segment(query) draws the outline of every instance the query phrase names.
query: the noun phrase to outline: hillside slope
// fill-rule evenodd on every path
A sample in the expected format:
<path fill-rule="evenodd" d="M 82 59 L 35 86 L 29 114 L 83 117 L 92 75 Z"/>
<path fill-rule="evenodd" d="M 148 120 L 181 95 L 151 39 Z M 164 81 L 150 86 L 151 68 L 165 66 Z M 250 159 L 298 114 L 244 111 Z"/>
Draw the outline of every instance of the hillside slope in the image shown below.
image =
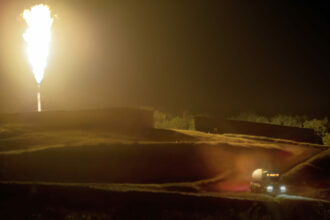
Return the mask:
<path fill-rule="evenodd" d="M 214 178 L 211 184 L 205 185 L 204 189 L 214 191 L 245 191 L 249 190 L 250 175 L 254 169 L 261 167 L 278 170 L 280 172 L 284 172 L 323 150 L 322 146 L 270 138 L 227 134 L 221 135 L 192 131 L 156 129 L 147 129 L 131 132 L 118 132 L 105 129 L 41 129 L 25 128 L 18 126 L 7 125 L 1 127 L 0 137 L 0 181 L 39 181 L 62 182 L 86 182 L 149 183 L 188 182 Z"/>

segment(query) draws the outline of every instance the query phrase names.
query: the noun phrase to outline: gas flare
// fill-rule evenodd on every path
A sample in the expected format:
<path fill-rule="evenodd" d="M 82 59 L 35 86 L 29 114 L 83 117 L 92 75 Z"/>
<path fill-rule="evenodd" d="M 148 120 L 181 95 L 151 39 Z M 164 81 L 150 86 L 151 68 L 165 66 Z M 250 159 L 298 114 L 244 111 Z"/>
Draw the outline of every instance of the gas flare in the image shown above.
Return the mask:
<path fill-rule="evenodd" d="M 28 27 L 26 31 L 24 32 L 23 37 L 27 44 L 26 52 L 27 52 L 28 59 L 32 67 L 32 71 L 34 75 L 36 81 L 38 85 L 38 92 L 37 96 L 38 102 L 38 112 L 42 111 L 41 110 L 40 88 L 40 84 L 43 79 L 47 63 L 47 59 L 49 54 L 49 50 L 51 39 L 51 28 L 53 23 L 53 19 L 51 16 L 51 11 L 47 5 L 40 4 L 40 5 L 33 6 L 30 10 L 24 10 L 23 15 Z"/>
<path fill-rule="evenodd" d="M 23 15 L 28 27 L 27 28 L 23 35 L 23 37 L 27 44 L 26 52 L 27 52 L 28 59 L 32 67 L 32 70 L 35 77 L 36 83 L 40 84 L 43 78 L 45 70 L 47 63 L 47 59 L 49 54 L 49 50 L 51 39 L 51 28 L 53 23 L 53 19 L 51 16 L 51 11 L 47 5 L 40 4 L 40 5 L 33 6 L 30 10 L 24 10 Z"/>

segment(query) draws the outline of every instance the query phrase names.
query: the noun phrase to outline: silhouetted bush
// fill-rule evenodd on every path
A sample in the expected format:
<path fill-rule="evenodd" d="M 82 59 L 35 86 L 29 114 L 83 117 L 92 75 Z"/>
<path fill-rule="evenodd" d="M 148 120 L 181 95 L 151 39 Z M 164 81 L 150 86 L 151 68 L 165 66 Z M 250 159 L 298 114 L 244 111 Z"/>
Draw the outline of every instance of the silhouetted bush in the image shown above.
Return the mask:
<path fill-rule="evenodd" d="M 271 117 L 270 122 L 272 124 L 281 125 L 285 126 L 298 127 L 302 128 L 303 126 L 304 121 L 308 119 L 307 118 L 306 116 L 300 116 L 282 115 L 278 114 L 278 115 Z"/>
<path fill-rule="evenodd" d="M 327 130 L 328 118 L 325 118 L 321 120 L 318 119 L 306 120 L 303 125 L 304 128 L 310 128 L 314 129 L 315 133 L 318 135 L 323 137 L 324 136 L 327 134 Z"/>
<path fill-rule="evenodd" d="M 170 129 L 180 129 L 191 130 L 195 130 L 194 121 L 194 116 L 186 112 L 185 112 L 181 115 L 173 116 L 170 114 L 161 112 L 156 110 L 155 112 L 154 110 L 154 122 L 155 128 Z"/>
<path fill-rule="evenodd" d="M 230 119 L 237 120 L 246 121 L 262 123 L 270 123 L 269 119 L 266 117 L 255 114 L 255 113 L 248 112 L 246 113 L 242 113 L 236 116 L 232 117 L 230 117 Z"/>
<path fill-rule="evenodd" d="M 325 145 L 330 146 L 330 133 L 326 133 L 326 135 L 322 138 L 324 146 Z"/>

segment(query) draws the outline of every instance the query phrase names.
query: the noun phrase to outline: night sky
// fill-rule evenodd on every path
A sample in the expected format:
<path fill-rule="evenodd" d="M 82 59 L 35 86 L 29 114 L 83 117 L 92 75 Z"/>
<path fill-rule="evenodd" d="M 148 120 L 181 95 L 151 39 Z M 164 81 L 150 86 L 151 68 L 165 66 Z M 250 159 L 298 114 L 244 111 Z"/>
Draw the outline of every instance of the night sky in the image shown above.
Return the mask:
<path fill-rule="evenodd" d="M 24 51 L 24 42 L 22 36 L 26 26 L 20 15 L 24 9 L 39 3 L 47 3 L 57 16 L 53 26 L 53 41 L 44 80 L 41 85 L 43 108 L 47 110 L 67 110 L 105 108 L 113 106 L 148 106 L 167 111 L 182 111 L 187 110 L 194 113 L 224 114 L 228 115 L 251 111 L 261 114 L 301 114 L 325 116 L 330 114 L 330 65 L 330 30 L 329 26 L 330 4 L 325 1 L 189 1 L 85 1 L 78 0 L 28 1 L 2 1 L 0 7 L 0 112 L 34 111 L 36 107 L 36 85 Z"/>

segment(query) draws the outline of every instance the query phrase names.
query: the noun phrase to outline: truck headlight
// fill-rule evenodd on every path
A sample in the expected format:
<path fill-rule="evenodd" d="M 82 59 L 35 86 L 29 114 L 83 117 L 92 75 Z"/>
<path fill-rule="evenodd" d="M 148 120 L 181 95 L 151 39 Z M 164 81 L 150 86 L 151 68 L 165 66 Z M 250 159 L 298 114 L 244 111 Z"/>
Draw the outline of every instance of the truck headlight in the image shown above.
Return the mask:
<path fill-rule="evenodd" d="M 280 185 L 280 191 L 282 192 L 286 192 L 286 188 L 283 184 L 281 187 Z"/>
<path fill-rule="evenodd" d="M 266 189 L 267 191 L 268 192 L 272 192 L 273 191 L 273 187 L 274 186 L 270 185 L 269 186 L 268 185 Z"/>

